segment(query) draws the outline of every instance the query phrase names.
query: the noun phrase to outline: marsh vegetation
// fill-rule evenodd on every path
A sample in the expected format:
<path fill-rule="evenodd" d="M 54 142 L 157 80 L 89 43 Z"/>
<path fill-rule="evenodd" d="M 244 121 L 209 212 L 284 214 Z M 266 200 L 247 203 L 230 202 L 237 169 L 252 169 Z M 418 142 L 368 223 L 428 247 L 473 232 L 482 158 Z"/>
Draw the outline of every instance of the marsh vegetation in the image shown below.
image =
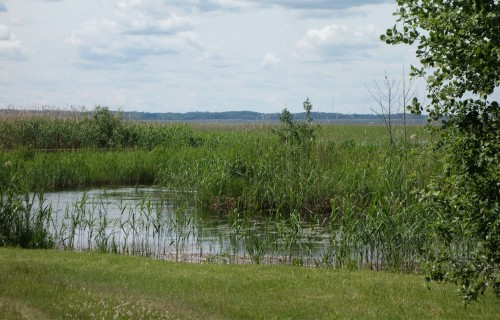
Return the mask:
<path fill-rule="evenodd" d="M 15 189 L 18 195 L 26 194 L 23 203 L 32 213 L 42 215 L 49 232 L 45 235 L 48 242 L 62 248 L 93 250 L 202 261 L 273 263 L 412 271 L 418 270 L 420 253 L 430 218 L 416 200 L 414 191 L 424 186 L 439 164 L 436 157 L 426 147 L 429 136 L 422 126 L 394 127 L 394 142 L 388 143 L 384 127 L 369 125 L 314 125 L 307 111 L 305 121 L 297 120 L 284 111 L 281 125 L 268 123 L 226 124 L 196 124 L 128 122 L 105 108 L 97 108 L 92 115 L 76 114 L 72 117 L 20 116 L 2 119 L 0 126 L 2 151 L 0 155 L 2 192 L 6 195 Z M 405 141 L 402 130 L 407 130 L 413 138 Z M 74 195 L 68 200 L 61 201 L 69 194 Z"/>

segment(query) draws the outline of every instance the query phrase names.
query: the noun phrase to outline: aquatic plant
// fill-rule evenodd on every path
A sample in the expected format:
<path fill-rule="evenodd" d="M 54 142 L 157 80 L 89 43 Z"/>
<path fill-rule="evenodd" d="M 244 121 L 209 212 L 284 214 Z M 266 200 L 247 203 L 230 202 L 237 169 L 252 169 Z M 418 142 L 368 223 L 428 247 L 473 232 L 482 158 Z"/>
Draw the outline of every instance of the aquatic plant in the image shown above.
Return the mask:
<path fill-rule="evenodd" d="M 389 147 L 383 126 L 361 126 L 324 125 L 312 131 L 313 136 L 303 135 L 302 144 L 295 141 L 290 130 L 298 128 L 294 125 L 258 124 L 177 124 L 122 122 L 120 126 L 122 141 L 113 141 L 113 148 L 96 152 L 94 143 L 84 144 L 70 152 L 49 152 L 36 150 L 36 146 L 0 152 L 0 163 L 8 164 L 0 173 L 0 183 L 5 184 L 15 176 L 22 176 L 29 190 L 54 190 L 100 186 L 156 184 L 169 194 L 160 201 L 147 198 L 139 204 L 122 201 L 118 216 L 109 216 L 108 202 L 85 197 L 66 208 L 52 222 L 56 244 L 61 247 L 74 249 L 87 248 L 121 253 L 182 259 L 185 252 L 195 252 L 198 257 L 216 256 L 222 259 L 239 255 L 242 249 L 255 262 L 276 261 L 309 265 L 322 265 L 352 268 L 366 267 L 376 269 L 388 268 L 409 271 L 416 270 L 429 213 L 422 210 L 412 191 L 426 184 L 437 167 L 434 154 L 424 147 L 428 137 L 420 127 L 407 127 L 409 133 L 417 136 L 402 147 L 404 152 Z M 205 230 L 197 227 L 197 213 L 207 210 L 232 220 L 227 247 L 222 240 L 212 240 L 214 245 L 206 246 L 196 242 Z M 62 119 L 42 119 L 37 127 L 43 136 L 51 123 L 57 126 Z M 91 118 L 65 120 L 74 122 L 76 128 L 90 127 Z M 165 210 L 178 210 L 177 217 L 165 216 Z M 315 227 L 322 230 L 322 240 L 316 240 Z M 0 126 L 13 126 L 15 121 L 0 121 Z M 16 120 L 19 127 L 29 118 Z M 274 132 L 280 132 L 289 138 L 284 139 Z M 186 198 L 193 202 L 186 207 Z M 302 152 L 305 144 L 309 151 Z"/>
<path fill-rule="evenodd" d="M 16 182 L 12 182 L 9 186 L 0 186 L 0 246 L 19 246 L 23 248 L 52 248 L 54 243 L 51 235 L 49 232 L 49 227 L 51 215 L 51 210 L 49 206 L 44 206 L 43 199 L 43 194 L 38 194 L 40 205 L 36 208 L 33 207 L 33 200 L 28 193 L 19 188 Z"/>

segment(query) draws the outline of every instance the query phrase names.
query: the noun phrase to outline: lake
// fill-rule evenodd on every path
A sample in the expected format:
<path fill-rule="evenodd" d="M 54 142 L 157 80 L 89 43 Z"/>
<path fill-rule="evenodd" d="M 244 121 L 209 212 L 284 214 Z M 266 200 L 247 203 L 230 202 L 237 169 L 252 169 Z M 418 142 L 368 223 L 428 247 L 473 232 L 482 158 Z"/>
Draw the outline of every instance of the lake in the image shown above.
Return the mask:
<path fill-rule="evenodd" d="M 259 263 L 314 265 L 325 263 L 333 257 L 338 248 L 339 233 L 330 231 L 328 223 L 318 218 L 305 221 L 297 214 L 292 214 L 285 217 L 263 217 L 244 212 L 231 211 L 223 214 L 199 209 L 196 205 L 196 192 L 169 190 L 157 187 L 142 186 L 72 191 L 46 192 L 41 197 L 42 205 L 51 210 L 51 231 L 57 246 L 63 249 L 80 250 L 94 250 L 124 254 L 139 255 L 162 259 L 193 262 L 244 263 L 250 262 Z M 40 208 L 40 199 L 36 196 L 32 208 Z"/>

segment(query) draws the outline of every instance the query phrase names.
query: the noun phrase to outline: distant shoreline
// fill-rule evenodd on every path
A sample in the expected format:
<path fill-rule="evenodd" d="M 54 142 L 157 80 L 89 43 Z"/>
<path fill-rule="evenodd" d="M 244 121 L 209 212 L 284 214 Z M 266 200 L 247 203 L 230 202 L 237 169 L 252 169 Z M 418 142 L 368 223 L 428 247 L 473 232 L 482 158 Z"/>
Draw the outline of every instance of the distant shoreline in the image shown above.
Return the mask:
<path fill-rule="evenodd" d="M 262 113 L 250 111 L 203 112 L 192 112 L 180 113 L 168 112 L 164 113 L 158 112 L 120 111 L 113 111 L 114 113 L 120 112 L 125 120 L 148 121 L 201 122 L 271 122 L 279 122 L 280 113 Z M 336 113 L 312 112 L 313 121 L 318 123 L 359 124 L 383 124 L 384 122 L 382 115 L 370 114 L 348 114 Z M 47 109 L 38 110 L 32 109 L 6 109 L 4 108 L 0 110 L 0 115 L 4 114 L 13 115 L 35 115 L 58 116 L 64 116 L 87 115 L 92 113 L 92 111 L 85 111 Z M 425 124 L 427 120 L 427 115 L 417 115 L 407 114 L 408 124 L 416 125 Z M 391 114 L 391 121 L 395 124 L 402 124 L 403 120 L 403 113 Z M 299 120 L 304 118 L 305 112 L 293 114 L 294 118 Z"/>

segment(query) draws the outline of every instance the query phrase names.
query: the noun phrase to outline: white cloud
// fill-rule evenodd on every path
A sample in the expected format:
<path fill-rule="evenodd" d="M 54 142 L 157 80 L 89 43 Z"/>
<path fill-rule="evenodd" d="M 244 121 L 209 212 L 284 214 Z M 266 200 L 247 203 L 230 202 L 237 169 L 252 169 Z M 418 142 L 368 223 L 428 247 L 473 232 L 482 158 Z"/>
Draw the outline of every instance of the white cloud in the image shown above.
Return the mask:
<path fill-rule="evenodd" d="M 345 25 L 339 25 L 334 24 L 328 25 L 320 29 L 309 29 L 307 33 L 307 40 L 318 45 L 331 45 L 344 44 L 355 45 L 359 44 L 364 45 L 364 44 L 376 41 L 378 42 L 378 37 L 381 31 L 377 31 L 374 25 L 369 25 L 355 28 L 351 28 Z"/>
<path fill-rule="evenodd" d="M 140 15 L 135 17 L 126 17 L 123 24 L 124 32 L 129 34 L 148 35 L 173 34 L 191 29 L 196 24 L 192 19 L 175 15 L 173 15 L 165 19 L 157 20 L 153 20 L 149 17 L 145 15 Z"/>
<path fill-rule="evenodd" d="M 391 0 L 348 0 L 350 1 L 342 0 L 311 0 L 307 1 L 299 0 L 253 0 L 250 2 L 255 2 L 259 3 L 263 6 L 279 6 L 285 8 L 289 8 L 301 10 L 315 10 L 319 9 L 326 10 L 341 10 L 360 6 L 378 4 L 384 3 L 391 2 Z"/>
<path fill-rule="evenodd" d="M 85 22 L 80 29 L 75 31 L 67 41 L 75 47 L 81 58 L 85 60 L 100 63 L 121 63 L 135 61 L 150 56 L 180 53 L 201 48 L 196 36 L 192 30 L 197 23 L 190 18 L 173 14 L 168 14 L 164 3 L 156 0 L 130 0 L 121 2 L 116 6 L 113 16 L 109 19 Z M 158 14 L 163 12 L 165 15 Z"/>
<path fill-rule="evenodd" d="M 118 24 L 122 27 L 124 33 L 137 34 L 172 34 L 183 31 L 190 30 L 196 25 L 196 22 L 190 18 L 173 13 L 169 11 L 170 6 L 161 1 L 155 0 L 130 0 L 120 2 L 116 7 L 115 14 Z"/>
<path fill-rule="evenodd" d="M 264 68 L 268 68 L 273 66 L 276 65 L 281 62 L 281 58 L 280 58 L 269 52 L 266 52 L 263 58 L 261 63 Z"/>
<path fill-rule="evenodd" d="M 0 25 L 0 57 L 16 60 L 23 59 L 25 56 L 22 42 L 16 38 L 14 34 L 10 31 L 8 27 L 4 25 Z"/>
<path fill-rule="evenodd" d="M 255 1 L 253 0 L 172 0 L 168 2 L 177 8 L 181 8 L 189 12 L 212 12 L 216 11 L 225 12 L 242 12 L 256 6 Z"/>
<path fill-rule="evenodd" d="M 5 25 L 0 25 L 0 41 L 6 41 L 11 39 L 12 38 L 12 34 L 9 30 Z"/>
<path fill-rule="evenodd" d="M 209 47 L 204 49 L 204 52 L 196 60 L 202 64 L 217 68 L 227 68 L 234 67 L 235 65 L 234 57 L 224 52 L 218 47 Z"/>
<path fill-rule="evenodd" d="M 211 12 L 215 11 L 228 12 L 243 12 L 257 8 L 273 8 L 277 7 L 289 9 L 312 11 L 323 10 L 329 11 L 336 10 L 343 10 L 355 7 L 393 2 L 390 0 L 312 0 L 307 1 L 299 0 L 168 0 L 170 6 L 183 9 L 189 12 Z M 157 8 L 162 6 L 165 2 L 160 0 L 126 0 L 121 2 L 121 7 L 132 7 L 146 9 L 152 12 Z"/>
<path fill-rule="evenodd" d="M 382 45 L 379 39 L 381 32 L 376 26 L 371 24 L 357 27 L 351 27 L 344 24 L 330 24 L 318 29 L 309 29 L 306 33 L 297 43 L 298 55 L 308 58 L 316 58 L 339 59 L 366 56 L 370 55 L 368 51 L 373 48 Z"/>
<path fill-rule="evenodd" d="M 197 111 L 250 110 L 266 112 L 280 112 L 286 102 L 290 111 L 302 111 L 302 103 L 308 95 L 315 106 L 324 111 L 358 112 L 372 102 L 362 82 L 385 74 L 399 74 L 401 65 L 413 54 L 408 48 L 387 46 L 379 41 L 379 34 L 392 24 L 396 4 L 371 5 L 385 0 L 310 0 L 115 0 L 59 1 L 37 0 L 0 0 L 8 6 L 8 12 L 0 12 L 1 23 L 0 36 L 3 53 L 0 59 L 16 56 L 11 52 L 27 52 L 30 58 L 14 63 L 0 63 L 0 79 L 8 89 L 0 91 L 0 105 L 27 105 L 44 101 L 52 105 L 105 105 L 152 112 L 161 111 Z M 335 99 L 335 111 L 331 106 Z"/>

